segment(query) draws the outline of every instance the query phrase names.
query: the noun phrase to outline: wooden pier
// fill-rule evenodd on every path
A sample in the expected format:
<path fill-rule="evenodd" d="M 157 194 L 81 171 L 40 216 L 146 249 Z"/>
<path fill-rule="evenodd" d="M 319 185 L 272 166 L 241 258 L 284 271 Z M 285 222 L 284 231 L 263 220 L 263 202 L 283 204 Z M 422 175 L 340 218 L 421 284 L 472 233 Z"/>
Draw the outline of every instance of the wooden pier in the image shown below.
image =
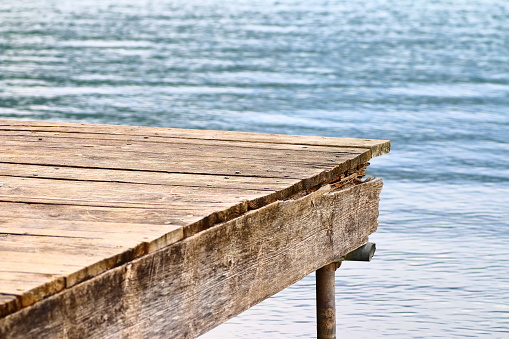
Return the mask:
<path fill-rule="evenodd" d="M 389 151 L 389 141 L 140 127 L 0 120 L 0 338 L 195 338 L 324 266 L 339 260 L 348 253 L 367 243 L 369 235 L 376 230 L 381 179 L 363 179 L 368 160 Z"/>

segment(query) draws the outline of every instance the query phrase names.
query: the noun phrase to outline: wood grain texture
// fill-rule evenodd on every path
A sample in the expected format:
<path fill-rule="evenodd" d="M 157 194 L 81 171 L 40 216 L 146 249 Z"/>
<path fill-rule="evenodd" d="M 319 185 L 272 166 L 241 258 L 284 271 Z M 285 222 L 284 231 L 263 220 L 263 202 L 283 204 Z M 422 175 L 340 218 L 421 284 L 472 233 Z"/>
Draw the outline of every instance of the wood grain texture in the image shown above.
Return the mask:
<path fill-rule="evenodd" d="M 0 120 L 0 130 L 11 131 L 21 130 L 26 131 L 54 132 L 59 133 L 66 132 L 99 134 L 112 135 L 129 135 L 145 137 L 156 137 L 179 138 L 210 140 L 257 142 L 283 144 L 295 144 L 298 137 L 298 144 L 305 145 L 330 146 L 361 148 L 366 148 L 370 149 L 370 157 L 374 157 L 390 152 L 390 142 L 386 140 L 341 138 L 306 136 L 297 136 L 274 134 L 248 133 L 244 132 L 216 131 L 158 128 L 134 126 L 92 125 L 71 123 L 55 123 L 39 121 L 24 121 Z"/>
<path fill-rule="evenodd" d="M 27 164 L 36 165 L 43 164 L 48 166 L 61 167 L 97 168 L 170 173 L 178 173 L 201 174 L 230 176 L 238 173 L 247 176 L 273 178 L 296 178 L 301 179 L 315 175 L 323 171 L 330 170 L 338 166 L 349 167 L 340 164 L 354 161 L 360 164 L 370 159 L 368 152 L 346 153 L 332 157 L 326 156 L 319 160 L 309 161 L 305 160 L 284 160 L 285 154 L 281 153 L 278 159 L 267 158 L 263 159 L 249 158 L 227 158 L 218 153 L 209 155 L 202 154 L 200 149 L 196 149 L 185 156 L 176 156 L 169 154 L 153 154 L 149 155 L 142 153 L 106 152 L 100 153 L 89 149 L 69 151 L 51 148 L 44 150 L 29 148 L 31 150 L 3 147 L 4 152 L 0 156 L 0 162 L 5 163 Z"/>
<path fill-rule="evenodd" d="M 175 186 L 204 187 L 211 187 L 242 190 L 251 190 L 276 191 L 281 190 L 298 183 L 300 179 L 280 178 L 247 177 L 234 173 L 228 176 L 226 180 L 224 175 L 211 175 L 179 173 L 167 173 L 144 171 L 134 171 L 123 169 L 110 169 L 63 167 L 43 165 L 37 165 L 13 163 L 0 163 L 0 172 L 2 176 L 25 177 L 65 180 L 82 181 L 93 181 L 119 183 L 141 184 Z"/>
<path fill-rule="evenodd" d="M 168 139 L 174 142 L 168 143 L 166 138 L 157 140 L 145 139 L 135 141 L 100 139 L 86 139 L 73 137 L 61 138 L 63 137 L 53 138 L 44 137 L 18 138 L 0 136 L 0 141 L 4 146 L 4 148 L 14 152 L 51 151 L 58 151 L 64 154 L 69 152 L 73 154 L 77 152 L 94 152 L 94 155 L 101 155 L 105 153 L 112 153 L 120 157 L 125 156 L 127 152 L 132 156 L 143 156 L 147 157 L 162 156 L 170 158 L 175 157 L 187 157 L 198 148 L 206 159 L 217 157 L 229 159 L 243 159 L 262 160 L 271 159 L 278 162 L 283 161 L 290 164 L 302 161 L 310 162 L 317 161 L 321 162 L 327 155 L 331 159 L 344 155 L 363 153 L 370 150 L 366 148 L 328 147 L 263 143 L 242 143 L 230 141 L 214 142 L 207 140 L 199 140 L 200 142 L 188 142 L 188 139 Z M 285 155 L 285 159 L 281 159 L 281 155 Z M 260 149 L 264 150 L 263 154 Z"/>
<path fill-rule="evenodd" d="M 70 289 L 66 289 L 31 306 L 0 319 L 0 338 L 165 338 L 194 338 L 297 281 L 318 268 L 337 259 L 366 242 L 369 234 L 376 230 L 379 194 L 382 186 L 381 179 L 368 182 L 337 191 L 326 187 L 297 200 L 279 201 L 203 231 L 179 242 L 105 272 Z"/>
<path fill-rule="evenodd" d="M 227 226 L 234 220 L 241 220 L 269 206 L 281 206 L 298 201 L 298 197 L 312 196 L 316 190 L 330 183 L 337 188 L 348 182 L 348 187 L 359 183 L 368 159 L 389 151 L 389 141 L 365 139 L 349 139 L 231 132 L 45 122 L 0 120 L 0 317 L 18 314 L 31 305 L 35 306 L 57 293 L 68 293 L 94 278 L 192 238 L 219 224 Z M 193 263 L 195 259 L 188 258 L 186 263 Z M 210 245 L 199 243 L 206 248 L 210 250 Z"/>

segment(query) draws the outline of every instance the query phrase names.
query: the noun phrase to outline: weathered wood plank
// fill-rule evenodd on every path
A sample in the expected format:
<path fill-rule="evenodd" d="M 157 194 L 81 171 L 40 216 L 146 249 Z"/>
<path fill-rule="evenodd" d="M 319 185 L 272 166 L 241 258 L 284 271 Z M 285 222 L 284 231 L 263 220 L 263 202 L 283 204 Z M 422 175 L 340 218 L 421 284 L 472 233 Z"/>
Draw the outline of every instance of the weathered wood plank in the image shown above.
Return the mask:
<path fill-rule="evenodd" d="M 134 238 L 116 236 L 111 239 L 94 239 L 23 235 L 5 234 L 0 237 L 0 255 L 5 258 L 10 257 L 10 261 L 19 263 L 17 271 L 23 270 L 23 264 L 35 255 L 44 258 L 57 258 L 53 261 L 47 259 L 49 263 L 57 263 L 62 262 L 62 257 L 73 258 L 73 262 L 82 264 L 81 269 L 61 272 L 67 280 L 67 285 L 71 285 L 96 275 L 119 264 L 123 263 L 148 253 L 148 243 L 138 239 Z M 0 280 L 0 293 L 14 293 L 9 288 L 9 282 L 18 285 L 19 279 L 3 271 Z M 25 294 L 30 292 L 31 284 L 26 289 L 20 286 L 23 300 Z M 46 272 L 42 264 L 40 272 Z M 43 297 L 47 296 L 39 292 L 38 296 Z M 51 279 L 47 279 L 48 287 L 51 283 Z M 12 258 L 17 255 L 19 259 Z M 24 306 L 29 303 L 23 302 Z"/>
<path fill-rule="evenodd" d="M 89 279 L 117 266 L 149 253 L 142 243 L 130 249 L 120 248 L 113 248 L 89 246 L 89 251 L 84 248 L 75 251 L 63 250 L 62 252 L 41 250 L 42 246 L 33 241 L 28 244 L 37 246 L 39 250 L 31 251 L 26 248 L 18 249 L 11 246 L 2 246 L 0 253 L 0 293 L 16 294 L 23 307 L 30 305 L 65 288 L 69 288 L 85 280 Z M 23 274 L 27 278 L 21 278 Z M 62 245 L 57 242 L 57 246 Z M 158 249 L 154 248 L 152 252 Z"/>
<path fill-rule="evenodd" d="M 0 164 L 0 173 L 17 177 L 27 178 L 31 177 L 33 181 L 23 181 L 21 186 L 26 186 L 30 182 L 35 183 L 50 182 L 45 180 L 53 178 L 68 180 L 59 182 L 60 187 L 67 185 L 76 186 L 88 186 L 88 181 L 97 181 L 105 183 L 94 183 L 89 186 L 97 187 L 101 185 L 117 185 L 113 187 L 121 187 L 120 184 L 140 184 L 178 186 L 199 187 L 205 192 L 219 192 L 222 197 L 221 204 L 210 201 L 215 209 L 228 202 L 223 197 L 234 195 L 237 202 L 241 200 L 248 200 L 251 208 L 271 202 L 277 199 L 284 199 L 300 191 L 307 190 L 317 185 L 337 180 L 338 176 L 344 175 L 343 166 L 337 166 L 330 170 L 321 172 L 317 175 L 301 180 L 297 179 L 244 177 L 239 175 L 224 176 L 164 173 L 137 171 L 93 169 L 87 168 L 59 167 L 35 165 L 8 164 Z M 85 201 L 75 201 L 67 197 L 61 201 L 55 200 L 49 201 L 32 196 L 24 198 L 16 188 L 20 183 L 19 179 L 6 177 L 2 180 L 0 176 L 0 194 L 10 192 L 11 196 L 4 196 L 3 201 L 34 203 L 71 204 L 85 204 Z M 120 204 L 113 201 L 107 201 L 108 206 L 117 207 L 141 207 L 133 204 Z M 149 208 L 159 208 L 152 202 L 146 201 L 142 207 Z M 14 182 L 15 190 L 9 189 L 9 182 Z M 89 200 L 85 205 L 98 206 Z M 346 161 L 350 165 L 357 164 L 358 159 L 352 162 Z M 187 206 L 179 206 L 179 209 L 187 210 Z M 147 186 L 126 186 L 133 188 Z M 168 187 L 161 190 L 168 191 Z M 161 197 L 160 192 L 156 193 Z M 246 194 L 251 195 L 250 199 Z M 159 178 L 161 183 L 157 183 Z M 274 181 L 271 185 L 270 180 Z"/>
<path fill-rule="evenodd" d="M 212 228 L 104 273 L 1 319 L 0 324 L 0 337 L 25 339 L 46 337 L 59 338 L 89 337 L 104 338 L 150 338 L 167 337 L 192 338 L 210 329 L 295 282 L 316 269 L 334 260 L 365 243 L 369 234 L 375 231 L 377 223 L 379 194 L 382 186 L 381 180 L 375 180 L 337 191 L 324 188 L 297 200 L 279 201 Z"/>
<path fill-rule="evenodd" d="M 248 201 L 233 205 L 226 203 L 203 204 L 195 203 L 187 205 L 175 205 L 156 208 L 116 207 L 94 206 L 84 206 L 46 203 L 0 202 L 0 214 L 3 219 L 16 218 L 20 216 L 37 219 L 80 221 L 93 221 L 115 223 L 146 223 L 169 228 L 173 226 L 184 226 L 183 230 L 185 238 L 217 223 L 235 218 L 249 210 Z"/>
<path fill-rule="evenodd" d="M 140 240 L 146 240 L 150 237 L 157 237 L 175 231 L 181 227 L 168 225 L 148 224 L 109 222 L 62 220 L 46 218 L 42 219 L 21 217 L 7 217 L 0 216 L 0 234 L 19 234 L 69 237 L 73 238 L 106 239 L 114 235 L 140 236 Z"/>
<path fill-rule="evenodd" d="M 43 298 L 53 294 L 56 290 L 49 290 L 51 284 L 62 285 L 68 288 L 82 281 L 97 275 L 107 270 L 140 256 L 142 252 L 126 251 L 120 254 L 107 257 L 106 251 L 98 251 L 96 252 L 92 250 L 88 253 L 83 251 L 69 255 L 64 255 L 57 253 L 36 253 L 30 252 L 8 251 L 2 250 L 0 260 L 0 268 L 2 280 L 0 283 L 3 293 L 9 292 L 9 284 L 13 284 L 18 289 L 12 293 L 18 295 L 19 300 L 26 306 L 38 301 Z M 35 295 L 31 290 L 38 287 L 38 283 L 32 279 L 21 280 L 12 274 L 14 273 L 39 274 L 45 278 L 46 287 Z M 46 294 L 42 293 L 46 290 Z"/>
<path fill-rule="evenodd" d="M 24 164 L 80 167 L 114 169 L 124 169 L 143 171 L 153 171 L 175 173 L 189 173 L 231 176 L 237 174 L 244 176 L 281 178 L 297 178 L 301 179 L 318 174 L 322 171 L 332 169 L 337 166 L 341 171 L 350 168 L 368 161 L 370 157 L 367 153 L 355 154 L 343 154 L 312 162 L 304 161 L 283 161 L 284 154 L 281 154 L 279 160 L 271 159 L 225 158 L 218 154 L 207 156 L 194 156 L 180 157 L 162 153 L 149 155 L 132 153 L 129 157 L 123 152 L 116 152 L 98 153 L 88 149 L 75 150 L 47 149 L 42 152 L 38 149 L 26 150 L 15 150 L 4 148 L 4 152 L 0 154 L 0 162 Z"/>
<path fill-rule="evenodd" d="M 109 136 L 103 139 L 98 138 L 96 134 L 87 134 L 87 138 L 83 138 L 82 134 L 70 133 L 64 134 L 59 132 L 57 136 L 51 133 L 47 136 L 40 132 L 36 135 L 22 136 L 0 135 L 0 144 L 9 149 L 17 150 L 46 149 L 70 149 L 74 151 L 81 149 L 93 150 L 98 153 L 115 151 L 119 153 L 126 152 L 137 154 L 142 153 L 168 154 L 175 156 L 182 156 L 199 150 L 206 156 L 211 153 L 217 153 L 218 149 L 225 150 L 219 155 L 228 158 L 239 158 L 262 159 L 273 158 L 277 161 L 282 154 L 289 160 L 296 159 L 311 161 L 321 160 L 343 154 L 360 154 L 370 150 L 365 148 L 331 147 L 287 144 L 255 143 L 250 143 L 234 141 L 224 141 L 192 139 L 158 138 L 147 139 L 141 136 L 131 141 L 129 136 Z"/>
<path fill-rule="evenodd" d="M 223 175 L 208 175 L 139 171 L 134 171 L 119 169 L 99 169 L 91 168 L 59 167 L 39 165 L 4 163 L 0 163 L 0 172 L 2 176 L 33 177 L 52 179 L 61 179 L 79 181 L 98 181 L 124 183 L 176 186 L 203 187 L 245 190 L 278 191 L 289 187 L 299 182 L 300 179 L 247 177 L 236 173 L 229 175 L 227 180 Z"/>
<path fill-rule="evenodd" d="M 208 140 L 239 141 L 239 139 L 245 142 L 257 142 L 287 144 L 295 144 L 295 140 L 298 138 L 300 144 L 324 146 L 334 146 L 358 148 L 370 148 L 371 157 L 375 157 L 389 152 L 390 148 L 390 142 L 385 140 L 340 138 L 305 136 L 297 136 L 274 134 L 266 134 L 239 132 L 223 131 L 190 130 L 132 126 L 93 125 L 69 123 L 56 123 L 37 121 L 22 121 L 0 120 L 0 130 L 9 130 L 45 131 L 54 132 L 70 132 L 100 134 L 107 134 L 112 135 L 117 134 L 147 136 L 157 136 Z"/>
<path fill-rule="evenodd" d="M 77 132 L 56 132 L 24 130 L 15 130 L 3 129 L 0 124 L 0 142 L 15 143 L 46 143 L 49 145 L 55 145 L 59 143 L 66 142 L 84 147 L 126 147 L 131 146 L 135 147 L 141 143 L 146 144 L 163 145 L 167 147 L 196 146 L 206 145 L 221 148 L 226 146 L 231 147 L 258 149 L 265 149 L 283 151 L 296 151 L 313 152 L 354 151 L 363 147 L 333 146 L 311 145 L 303 145 L 298 143 L 299 139 L 295 139 L 294 143 L 269 143 L 252 141 L 248 142 L 237 139 L 233 140 L 196 139 L 190 138 L 168 137 L 162 136 L 155 132 L 150 138 L 145 135 L 138 135 L 102 133 L 98 134 Z M 365 147 L 367 151 L 370 147 Z"/>
<path fill-rule="evenodd" d="M 13 206 L 17 209 L 31 210 L 35 208 L 36 212 L 40 214 L 46 211 L 47 216 L 56 215 L 62 219 L 75 220 L 94 220 L 108 222 L 135 222 L 140 223 L 147 222 L 143 218 L 148 217 L 153 218 L 149 221 L 155 225 L 156 221 L 166 225 L 183 225 L 185 236 L 193 234 L 216 223 L 234 218 L 248 211 L 251 205 L 258 206 L 258 199 L 252 203 L 246 200 L 233 204 L 229 202 L 202 202 L 198 200 L 190 201 L 172 201 L 165 204 L 155 204 L 143 203 L 141 207 L 138 203 L 118 202 L 98 202 L 72 199 L 52 198 L 41 197 L 36 199 L 28 196 L 0 196 L 0 211 L 5 211 L 4 216 L 13 216 L 12 211 L 8 210 L 6 206 Z M 131 214 L 123 215 L 128 210 Z"/>
<path fill-rule="evenodd" d="M 74 232 L 65 232 L 73 236 L 63 235 L 65 231 L 61 232 L 38 232 L 34 229 L 18 228 L 18 230 L 26 230 L 22 233 L 14 233 L 8 232 L 2 227 L 0 230 L 0 253 L 3 251 L 11 251 L 23 253 L 59 253 L 63 255 L 83 254 L 90 256 L 97 256 L 102 255 L 101 253 L 109 255 L 118 253 L 128 249 L 135 248 L 139 246 L 144 246 L 142 250 L 144 254 L 148 249 L 149 243 L 154 242 L 158 242 L 157 247 L 153 247 L 152 251 L 179 240 L 183 238 L 183 227 L 173 227 L 164 232 L 150 234 L 149 232 L 143 233 L 132 233 L 122 232 L 122 229 L 118 229 L 115 233 L 112 232 L 103 234 L 96 232 L 85 232 L 81 230 L 77 230 Z M 58 235 L 38 234 L 39 233 L 59 233 Z"/>
<path fill-rule="evenodd" d="M 175 164 L 185 161 L 192 174 L 196 163 L 201 164 L 209 164 L 205 166 L 212 169 L 217 168 L 218 174 L 233 175 L 237 172 L 242 173 L 242 164 L 247 161 L 258 169 L 270 162 L 274 168 L 284 168 L 290 173 L 295 172 L 299 168 L 329 168 L 342 161 L 361 157 L 367 150 L 359 148 L 357 152 L 336 152 L 313 154 L 304 154 L 300 157 L 287 151 L 275 152 L 264 152 L 262 148 L 254 152 L 247 152 L 243 149 L 221 148 L 212 148 L 208 151 L 205 147 L 185 149 L 172 149 L 149 152 L 148 146 L 144 151 L 134 151 L 128 152 L 114 149 L 69 148 L 63 147 L 34 147 L 20 146 L 2 146 L 6 156 L 0 158 L 4 162 L 12 162 L 13 157 L 23 159 L 29 157 L 42 155 L 49 159 L 59 156 L 66 159 L 83 159 L 122 161 L 128 156 L 131 162 L 142 159 L 149 163 L 165 163 L 176 167 L 175 171 L 185 171 Z M 238 170 L 225 173 L 224 169 L 226 161 L 238 166 Z M 369 159 L 365 154 L 363 163 Z"/>
<path fill-rule="evenodd" d="M 0 176 L 0 199 L 5 201 L 11 196 L 14 202 L 24 198 L 37 201 L 71 202 L 76 205 L 90 203 L 109 205 L 117 205 L 124 204 L 128 206 L 166 207 L 179 204 L 202 203 L 224 203 L 235 204 L 245 200 L 256 200 L 268 195 L 266 191 L 248 190 L 177 186 L 172 187 L 161 185 L 132 184 L 108 182 L 91 182 L 45 179 L 41 178 L 24 178 Z"/>
<path fill-rule="evenodd" d="M 90 206 L 83 206 L 55 204 L 20 203 L 4 202 L 0 202 L 0 215 L 4 218 L 14 218 L 22 216 L 29 218 L 60 220 L 95 221 L 118 223 L 146 223 L 158 225 L 177 226 L 185 226 L 203 219 L 203 215 L 212 215 L 223 212 L 232 206 L 228 204 L 218 204 L 207 208 L 203 205 L 189 206 L 184 206 L 177 211 L 166 208 L 133 208 Z M 246 212 L 239 210 L 239 213 Z"/>
<path fill-rule="evenodd" d="M 75 253 L 92 256 L 100 256 L 105 255 L 109 256 L 117 252 L 136 247 L 144 243 L 135 237 L 123 236 L 119 235 L 113 239 L 95 238 L 73 238 L 58 236 L 42 236 L 23 234 L 22 235 L 5 233 L 0 235 L 0 253 L 3 251 L 10 251 L 17 252 L 21 255 L 24 253 L 49 253 L 60 254 L 63 256 L 71 255 Z"/>
<path fill-rule="evenodd" d="M 25 177 L 21 178 L 8 176 L 0 176 L 0 201 L 11 202 L 66 204 L 96 206 L 156 208 L 163 206 L 180 206 L 191 203 L 212 205 L 226 203 L 234 205 L 242 201 L 247 201 L 250 208 L 258 208 L 279 199 L 283 199 L 299 191 L 308 189 L 320 183 L 326 183 L 337 179 L 339 175 L 343 175 L 347 164 L 355 168 L 354 164 L 358 164 L 359 158 L 345 160 L 343 164 L 324 171 L 314 169 L 314 175 L 278 191 L 268 192 L 264 190 L 246 189 L 240 189 L 233 185 L 224 189 L 205 183 L 205 186 L 179 186 L 169 187 L 165 185 L 149 184 L 134 184 L 123 182 L 111 182 L 106 181 L 96 182 L 73 180 L 52 180 L 34 173 L 32 178 Z M 229 175 L 215 181 L 221 180 L 224 186 L 231 179 Z M 74 175 L 79 176 L 80 170 L 74 169 Z M 61 170 L 52 168 L 52 174 Z M 68 193 L 71 189 L 73 193 L 71 197 Z M 50 166 L 41 166 L 38 168 L 47 168 Z M 69 173 L 67 168 L 63 173 Z M 90 169 L 84 169 L 85 174 Z M 276 187 L 281 187 L 278 182 Z"/>

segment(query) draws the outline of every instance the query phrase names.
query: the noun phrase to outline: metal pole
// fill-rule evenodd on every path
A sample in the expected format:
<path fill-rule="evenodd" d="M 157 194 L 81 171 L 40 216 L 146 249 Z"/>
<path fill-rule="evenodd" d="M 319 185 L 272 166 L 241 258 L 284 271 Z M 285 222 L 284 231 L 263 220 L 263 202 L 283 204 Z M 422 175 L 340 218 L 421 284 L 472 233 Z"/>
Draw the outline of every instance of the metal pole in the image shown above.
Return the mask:
<path fill-rule="evenodd" d="M 336 322 L 335 299 L 335 270 L 340 267 L 341 262 L 333 262 L 321 268 L 316 271 L 316 291 L 317 313 L 317 339 L 336 339 Z"/>
<path fill-rule="evenodd" d="M 336 321 L 335 298 L 335 271 L 340 267 L 343 260 L 360 261 L 370 261 L 374 254 L 376 249 L 376 244 L 368 242 L 343 257 L 339 258 L 337 262 L 333 262 L 324 266 L 316 271 L 316 298 L 317 320 L 317 339 L 336 339 Z"/>

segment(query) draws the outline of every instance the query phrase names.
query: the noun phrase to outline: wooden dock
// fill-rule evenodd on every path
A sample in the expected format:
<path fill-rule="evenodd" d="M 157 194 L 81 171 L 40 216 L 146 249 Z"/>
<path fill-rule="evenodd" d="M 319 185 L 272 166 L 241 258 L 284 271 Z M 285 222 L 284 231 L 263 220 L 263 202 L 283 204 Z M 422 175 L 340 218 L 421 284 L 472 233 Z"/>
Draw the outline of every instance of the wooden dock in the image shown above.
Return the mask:
<path fill-rule="evenodd" d="M 368 160 L 389 151 L 389 141 L 160 128 L 0 120 L 0 338 L 192 338 L 200 335 L 366 243 L 369 235 L 376 230 L 381 179 L 362 179 Z"/>

